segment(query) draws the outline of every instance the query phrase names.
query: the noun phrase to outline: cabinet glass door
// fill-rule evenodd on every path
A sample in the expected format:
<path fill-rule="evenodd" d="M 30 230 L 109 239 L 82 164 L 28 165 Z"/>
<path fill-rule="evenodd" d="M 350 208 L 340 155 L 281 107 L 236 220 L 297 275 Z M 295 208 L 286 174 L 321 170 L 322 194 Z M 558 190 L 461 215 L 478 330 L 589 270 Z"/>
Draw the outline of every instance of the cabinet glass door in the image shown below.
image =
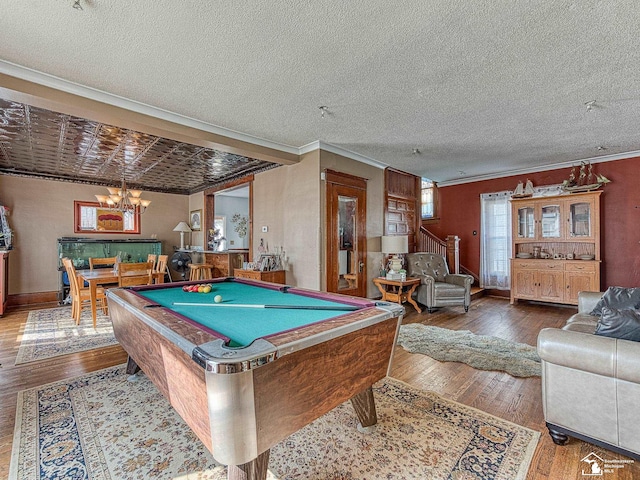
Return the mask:
<path fill-rule="evenodd" d="M 530 207 L 525 207 L 519 208 L 517 213 L 518 229 L 517 234 L 519 238 L 534 238 L 535 233 L 534 232 L 534 208 L 529 206 Z"/>
<path fill-rule="evenodd" d="M 589 237 L 592 235 L 590 218 L 591 212 L 591 204 L 587 202 L 583 202 L 579 203 L 573 203 L 569 205 L 570 222 L 569 220 L 570 230 L 569 235 L 572 237 Z"/>
<path fill-rule="evenodd" d="M 560 211 L 560 205 L 546 205 L 541 207 L 541 234 L 542 238 L 558 238 L 561 236 L 560 227 L 561 224 L 560 219 L 561 212 Z"/>

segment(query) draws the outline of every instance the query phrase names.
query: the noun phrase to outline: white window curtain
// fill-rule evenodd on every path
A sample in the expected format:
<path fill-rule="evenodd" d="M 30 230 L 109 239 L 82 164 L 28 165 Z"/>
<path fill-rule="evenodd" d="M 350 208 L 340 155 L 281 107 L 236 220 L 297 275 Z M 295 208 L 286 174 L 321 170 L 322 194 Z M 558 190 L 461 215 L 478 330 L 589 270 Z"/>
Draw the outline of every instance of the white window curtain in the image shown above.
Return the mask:
<path fill-rule="evenodd" d="M 481 194 L 481 224 L 480 287 L 505 290 L 510 289 L 511 282 L 510 275 L 511 239 L 511 212 L 509 200 L 512 195 L 511 191 Z"/>

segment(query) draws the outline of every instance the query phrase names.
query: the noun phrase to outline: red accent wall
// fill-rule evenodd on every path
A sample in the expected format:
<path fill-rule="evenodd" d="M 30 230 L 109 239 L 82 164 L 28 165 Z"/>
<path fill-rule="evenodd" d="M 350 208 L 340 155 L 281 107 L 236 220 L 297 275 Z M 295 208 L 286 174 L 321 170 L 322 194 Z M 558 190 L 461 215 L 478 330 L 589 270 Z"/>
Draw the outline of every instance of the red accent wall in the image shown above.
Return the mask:
<path fill-rule="evenodd" d="M 602 187 L 601 204 L 601 232 L 602 262 L 601 277 L 603 290 L 610 286 L 640 286 L 640 156 L 627 159 L 593 164 L 593 172 L 606 176 L 612 182 Z M 460 239 L 460 263 L 471 271 L 478 273 L 480 260 L 480 194 L 514 189 L 519 181 L 531 180 L 535 186 L 558 184 L 569 177 L 570 168 L 563 168 L 524 175 L 514 176 L 438 188 L 440 222 L 428 225 L 428 229 L 440 238 L 444 238 L 448 235 L 458 235 Z M 474 229 L 478 235 L 473 235 Z"/>

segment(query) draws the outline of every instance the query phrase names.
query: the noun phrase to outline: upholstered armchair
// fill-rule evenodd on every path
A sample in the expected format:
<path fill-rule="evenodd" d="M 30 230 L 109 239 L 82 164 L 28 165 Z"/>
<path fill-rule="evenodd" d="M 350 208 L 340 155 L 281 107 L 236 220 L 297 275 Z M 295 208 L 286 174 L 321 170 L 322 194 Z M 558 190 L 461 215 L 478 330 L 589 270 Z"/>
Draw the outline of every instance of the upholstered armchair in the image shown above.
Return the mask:
<path fill-rule="evenodd" d="M 415 295 L 416 300 L 427 307 L 428 312 L 432 313 L 434 307 L 462 305 L 467 313 L 471 299 L 470 293 L 473 277 L 469 275 L 457 274 L 450 274 L 444 257 L 440 254 L 417 252 L 406 255 L 407 263 L 407 276 L 421 278 L 421 283 L 416 290 Z"/>

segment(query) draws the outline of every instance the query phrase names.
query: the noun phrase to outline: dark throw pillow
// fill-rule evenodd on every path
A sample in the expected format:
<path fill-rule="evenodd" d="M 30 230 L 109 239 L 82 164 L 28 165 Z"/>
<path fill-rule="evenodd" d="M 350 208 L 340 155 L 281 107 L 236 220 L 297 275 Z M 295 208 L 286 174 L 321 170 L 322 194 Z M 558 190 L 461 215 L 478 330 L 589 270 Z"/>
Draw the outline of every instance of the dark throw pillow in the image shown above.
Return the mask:
<path fill-rule="evenodd" d="M 640 340 L 640 311 L 628 309 L 624 310 L 611 309 L 605 306 L 602 310 L 602 314 L 596 328 L 595 334 L 598 335 L 639 342 Z"/>
<path fill-rule="evenodd" d="M 615 287 L 615 286 L 607 289 L 603 296 L 598 302 L 592 311 L 591 315 L 601 316 L 603 308 L 606 307 L 616 310 L 635 309 L 640 309 L 640 288 Z"/>

